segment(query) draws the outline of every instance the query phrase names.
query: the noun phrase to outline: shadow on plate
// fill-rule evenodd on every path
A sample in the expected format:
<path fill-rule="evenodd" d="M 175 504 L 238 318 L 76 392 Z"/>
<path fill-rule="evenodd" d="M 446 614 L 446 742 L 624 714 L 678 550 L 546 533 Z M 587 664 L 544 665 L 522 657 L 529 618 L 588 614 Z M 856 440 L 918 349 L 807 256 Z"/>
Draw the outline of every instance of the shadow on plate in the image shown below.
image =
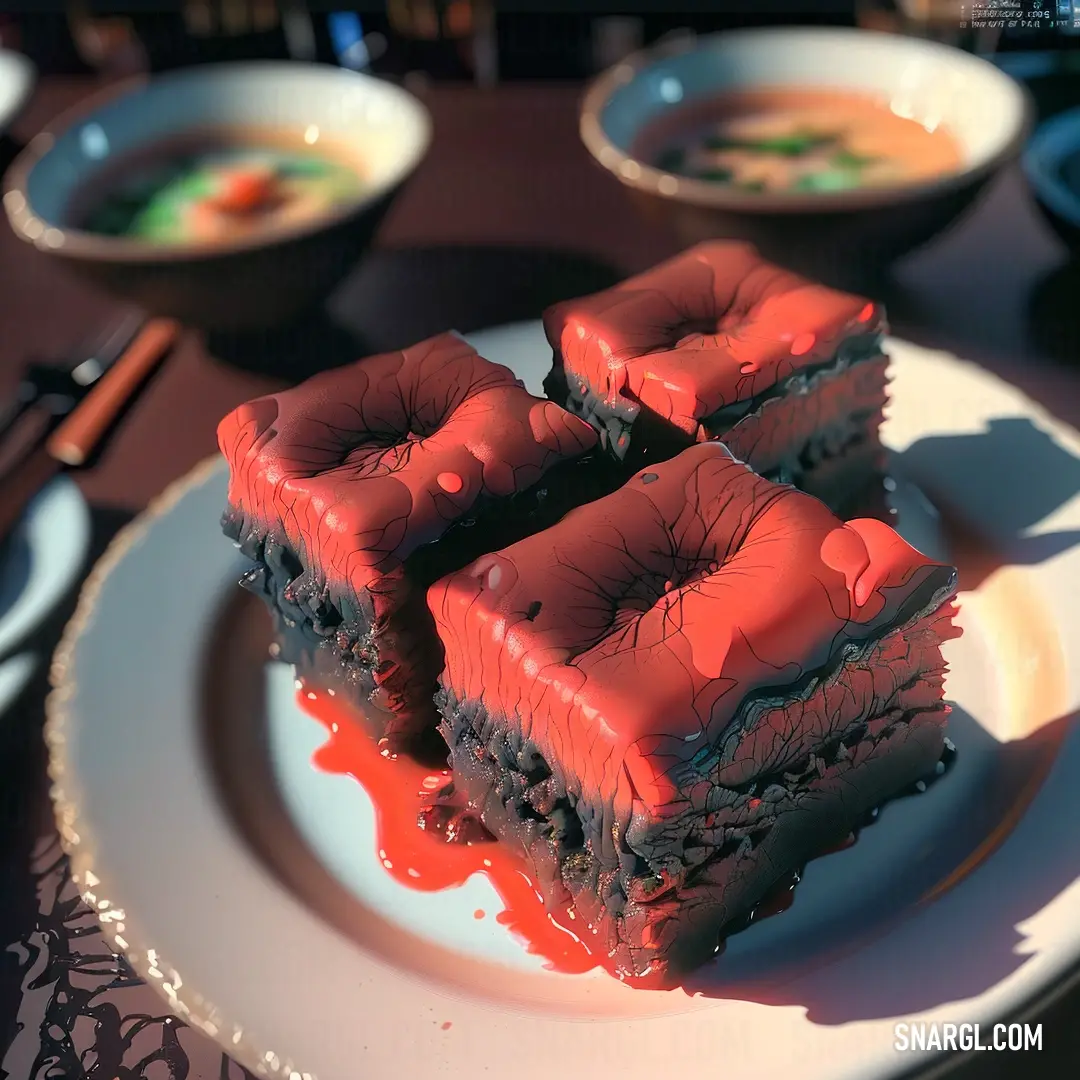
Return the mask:
<path fill-rule="evenodd" d="M 939 509 L 942 528 L 960 572 L 961 589 L 972 590 L 1006 562 L 1021 566 L 1035 566 L 1080 544 L 1080 530 L 1065 530 L 1028 535 L 1029 531 L 1080 492 L 1080 460 L 1025 417 L 1006 417 L 991 420 L 984 432 L 967 435 L 933 436 L 918 440 L 894 458 L 896 468 L 905 476 L 914 478 Z M 948 474 L 985 478 L 981 483 L 968 485 L 958 505 L 955 491 L 947 505 L 936 495 L 933 478 L 949 460 Z"/>
<path fill-rule="evenodd" d="M 799 971 L 800 961 L 754 954 L 737 970 L 723 960 L 686 983 L 688 993 L 805 1007 L 809 1021 L 823 1025 L 914 1015 L 947 1003 L 977 998 L 1028 963 L 1021 926 L 1080 877 L 1080 855 L 1071 840 L 1072 824 L 1064 820 L 1039 835 L 1037 842 L 1014 846 L 1010 854 L 1009 878 L 1023 885 L 1011 891 L 986 875 L 981 903 L 955 904 L 948 891 L 966 877 L 979 874 L 981 865 L 1008 837 L 1042 783 L 1069 783 L 1072 768 L 1080 768 L 1080 740 L 1068 738 L 1080 722 L 1080 713 L 1056 718 L 1029 738 L 1002 745 L 994 755 L 994 765 L 982 779 L 986 799 L 969 803 L 969 815 L 950 823 L 939 844 L 918 863 L 895 867 L 895 879 L 882 883 L 880 894 L 860 896 L 864 916 L 845 925 L 821 925 L 821 945 Z M 941 919 L 962 920 L 965 938 L 980 945 L 966 952 L 961 965 L 942 962 L 940 940 L 904 931 L 904 922 L 934 902 L 942 905 Z M 987 752 L 994 740 L 971 718 L 957 709 L 949 723 L 961 753 Z M 777 979 L 760 979 L 760 966 L 774 960 L 784 964 L 789 974 Z M 924 970 L 925 980 L 895 977 L 895 971 Z M 903 800 L 885 806 L 882 816 L 904 812 Z M 888 934 L 883 950 L 864 951 L 867 944 Z M 874 844 L 873 827 L 858 842 Z M 1046 776 L 1056 759 L 1058 766 L 1050 779 Z"/>
<path fill-rule="evenodd" d="M 42 734 L 44 702 L 48 692 L 49 665 L 43 662 L 28 686 L 0 721 L 0 866 L 14 849 L 28 856 L 30 848 L 51 825 L 52 809 L 47 797 L 48 782 L 45 772 L 46 749 Z M 73 613 L 82 584 L 81 580 L 21 645 L 20 649 L 47 657 L 56 648 L 65 625 Z M 91 567 L 102 555 L 116 532 L 131 520 L 131 513 L 107 507 L 95 507 L 91 510 L 92 532 L 86 567 Z M 0 921 L 9 908 L 0 887 Z M 27 570 L 30 556 L 28 548 L 25 554 Z M 8 596 L 5 580 L 1 596 Z M 20 879 L 19 884 L 29 885 L 29 879 Z"/>
<path fill-rule="evenodd" d="M 551 303 L 614 285 L 623 276 L 609 266 L 582 255 L 545 249 L 455 246 L 373 251 L 331 298 L 326 310 L 297 324 L 264 333 L 207 335 L 208 352 L 223 363 L 296 382 L 310 375 L 372 353 L 399 349 L 451 328 L 466 333 L 507 323 L 532 319 Z"/>
<path fill-rule="evenodd" d="M 29 579 L 31 568 L 31 551 L 22 530 L 15 530 L 0 546 L 0 617 L 4 616 L 23 592 Z"/>

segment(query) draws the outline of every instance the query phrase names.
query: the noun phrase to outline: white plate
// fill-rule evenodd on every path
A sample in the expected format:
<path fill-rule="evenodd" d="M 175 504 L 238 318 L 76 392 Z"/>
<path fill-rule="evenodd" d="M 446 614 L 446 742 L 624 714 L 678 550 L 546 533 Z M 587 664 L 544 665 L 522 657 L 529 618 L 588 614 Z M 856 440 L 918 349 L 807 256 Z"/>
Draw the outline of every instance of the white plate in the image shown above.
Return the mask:
<path fill-rule="evenodd" d="M 0 557 L 0 656 L 4 656 L 21 644 L 52 611 L 73 586 L 84 566 L 91 535 L 89 510 L 76 484 L 68 478 L 62 476 L 55 479 L 36 496 L 12 534 Z"/>
<path fill-rule="evenodd" d="M 92 576 L 55 664 L 49 730 L 59 823 L 86 899 L 99 911 L 106 934 L 173 1006 L 258 1074 L 326 1080 L 473 1077 L 512 1066 L 515 1077 L 666 1075 L 673 1065 L 757 1080 L 793 1071 L 806 1080 L 887 1077 L 917 1066 L 926 1054 L 896 1052 L 893 1025 L 914 1020 L 988 1024 L 1033 997 L 1080 959 L 1080 739 L 1067 719 L 1080 702 L 1080 497 L 1080 438 L 1011 388 L 971 364 L 893 341 L 894 383 L 887 437 L 904 478 L 904 530 L 932 548 L 946 536 L 932 504 L 946 505 L 1013 554 L 962 600 L 965 634 L 950 650 L 956 766 L 925 795 L 893 804 L 853 847 L 810 864 L 791 910 L 733 937 L 718 964 L 695 980 L 700 996 L 630 990 L 604 975 L 562 976 L 543 971 L 492 919 L 473 920 L 473 909 L 499 910 L 484 879 L 426 897 L 395 887 L 377 862 L 369 801 L 354 782 L 309 767 L 320 729 L 295 707 L 289 673 L 271 666 L 263 739 L 273 776 L 257 773 L 256 755 L 241 763 L 243 781 L 225 792 L 207 753 L 203 717 L 207 646 L 242 565 L 217 530 L 226 481 L 221 463 L 212 460 L 171 490 L 117 542 Z M 485 355 L 510 364 L 535 390 L 549 356 L 536 323 L 473 336 Z M 283 817 L 270 864 L 244 839 L 224 800 L 270 788 Z M 290 862 L 305 869 L 310 903 L 282 883 Z M 214 720 L 224 728 L 261 722 L 225 711 Z"/>
<path fill-rule="evenodd" d="M 36 71 L 31 61 L 21 54 L 0 48 L 0 134 L 6 131 L 27 102 L 33 89 L 36 79 Z"/>

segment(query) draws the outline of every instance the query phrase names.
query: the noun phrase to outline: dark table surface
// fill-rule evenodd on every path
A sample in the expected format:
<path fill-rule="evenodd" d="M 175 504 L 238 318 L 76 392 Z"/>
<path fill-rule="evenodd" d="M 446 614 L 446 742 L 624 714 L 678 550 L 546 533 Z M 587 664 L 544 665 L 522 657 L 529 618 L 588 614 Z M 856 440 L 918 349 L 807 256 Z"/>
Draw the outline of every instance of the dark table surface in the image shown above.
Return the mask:
<path fill-rule="evenodd" d="M 330 304 L 335 322 L 295 335 L 238 343 L 189 337 L 141 400 L 96 467 L 78 477 L 94 509 L 96 550 L 157 492 L 215 449 L 215 423 L 230 407 L 285 380 L 368 351 L 398 347 L 450 326 L 463 331 L 536 316 L 547 303 L 599 287 L 675 252 L 671 238 L 642 222 L 611 180 L 590 162 L 576 135 L 577 86 L 517 84 L 483 92 L 464 86 L 436 86 L 424 91 L 437 132 L 430 155 L 387 219 L 374 249 Z M 168 1026 L 154 992 L 133 982 L 120 965 L 97 971 L 72 928 L 82 917 L 51 836 L 40 745 L 44 682 L 38 679 L 0 725 L 0 933 L 14 947 L 0 955 L 0 1046 L 16 1037 L 4 1065 L 11 1076 L 188 1076 L 193 1080 L 245 1075 L 198 1034 Z M 896 279 L 884 295 L 897 334 L 977 360 L 1013 382 L 1059 417 L 1080 427 L 1080 274 L 1039 218 L 1017 171 L 1000 177 L 978 208 L 953 232 L 897 268 Z M 117 305 L 74 281 L 0 227 L 0 397 L 9 391 L 27 354 L 60 351 L 107 321 Z M 1049 1075 L 1080 1059 L 1080 992 L 1043 1008 L 1044 1050 L 1041 1055 L 967 1055 L 960 1067 L 971 1076 L 1018 1077 L 1033 1070 Z M 91 80 L 57 78 L 44 81 L 14 133 L 23 139 L 95 87 Z M 126 1035 L 120 1013 L 157 1016 L 151 1034 Z M 43 654 L 54 644 L 70 603 L 37 636 Z M 70 1003 L 81 985 L 83 1021 L 73 1023 Z M 66 941 L 60 962 L 48 942 Z M 56 1073 L 43 1071 L 51 1058 L 62 1064 Z M 275 374 L 249 372 L 257 362 Z"/>

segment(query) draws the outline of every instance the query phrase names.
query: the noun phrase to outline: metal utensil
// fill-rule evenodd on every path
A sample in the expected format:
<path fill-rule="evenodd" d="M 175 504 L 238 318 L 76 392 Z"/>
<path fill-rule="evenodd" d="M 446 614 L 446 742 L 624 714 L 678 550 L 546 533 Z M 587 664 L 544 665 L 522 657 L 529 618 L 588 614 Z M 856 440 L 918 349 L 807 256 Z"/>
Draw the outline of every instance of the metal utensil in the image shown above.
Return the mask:
<path fill-rule="evenodd" d="M 27 365 L 14 394 L 0 409 L 0 443 L 7 439 L 16 425 L 32 408 L 39 407 L 54 417 L 64 415 L 117 360 L 138 333 L 146 318 L 138 313 L 130 313 L 112 325 L 104 335 L 100 334 L 71 352 L 69 360 L 52 363 L 36 361 Z"/>
<path fill-rule="evenodd" d="M 94 377 L 89 387 L 65 413 L 53 415 L 30 440 L 24 441 L 0 478 L 0 545 L 7 538 L 37 492 L 65 466 L 83 466 L 101 445 L 117 418 L 144 386 L 148 378 L 170 353 L 180 334 L 180 324 L 168 319 L 153 319 L 145 323 L 111 364 L 102 371 L 91 365 L 84 368 L 80 378 Z M 39 407 L 36 414 L 42 415 L 44 410 Z M 5 448 L 0 442 L 0 455 Z"/>

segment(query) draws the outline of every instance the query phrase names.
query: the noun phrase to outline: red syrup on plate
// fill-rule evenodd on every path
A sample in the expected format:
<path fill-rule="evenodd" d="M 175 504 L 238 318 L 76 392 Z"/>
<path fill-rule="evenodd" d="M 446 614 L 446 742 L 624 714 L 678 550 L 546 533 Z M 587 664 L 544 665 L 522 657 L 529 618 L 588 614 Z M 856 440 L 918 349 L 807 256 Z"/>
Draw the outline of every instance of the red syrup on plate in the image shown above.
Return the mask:
<path fill-rule="evenodd" d="M 403 755 L 387 758 L 348 707 L 305 686 L 297 695 L 302 708 L 327 729 L 329 740 L 313 754 L 313 765 L 329 773 L 350 775 L 360 783 L 375 806 L 377 854 L 385 870 L 400 884 L 419 891 L 438 891 L 462 885 L 472 874 L 486 874 L 505 907 L 495 918 L 523 943 L 529 953 L 544 958 L 547 969 L 566 974 L 581 974 L 601 965 L 604 958 L 592 952 L 574 931 L 574 917 L 571 912 L 549 913 L 523 859 L 491 838 L 476 819 L 438 800 L 439 793 L 452 781 L 448 768 L 429 768 Z"/>
<path fill-rule="evenodd" d="M 363 786 L 375 810 L 377 854 L 386 872 L 407 888 L 430 892 L 461 886 L 474 873 L 488 877 L 505 908 L 495 918 L 532 954 L 543 958 L 545 969 L 563 974 L 582 974 L 599 966 L 615 976 L 604 955 L 589 948 L 586 937 L 578 935 L 573 910 L 548 911 L 524 858 L 496 841 L 469 810 L 441 796 L 453 778 L 445 766 L 432 768 L 405 755 L 384 756 L 359 717 L 335 697 L 302 684 L 297 698 L 302 709 L 325 727 L 329 740 L 313 753 L 312 764 L 330 774 L 351 776 Z M 806 866 L 781 878 L 749 913 L 732 921 L 724 929 L 715 954 L 723 953 L 725 938 L 790 908 Z M 878 819 L 880 808 L 871 809 L 844 840 L 823 849 L 815 859 L 852 847 L 864 829 Z M 955 757 L 955 746 L 946 739 L 946 752 L 931 782 L 946 771 Z M 665 988 L 647 977 L 622 980 L 646 988 Z M 927 790 L 922 780 L 895 798 Z M 482 920 L 487 914 L 478 908 L 472 917 Z"/>

